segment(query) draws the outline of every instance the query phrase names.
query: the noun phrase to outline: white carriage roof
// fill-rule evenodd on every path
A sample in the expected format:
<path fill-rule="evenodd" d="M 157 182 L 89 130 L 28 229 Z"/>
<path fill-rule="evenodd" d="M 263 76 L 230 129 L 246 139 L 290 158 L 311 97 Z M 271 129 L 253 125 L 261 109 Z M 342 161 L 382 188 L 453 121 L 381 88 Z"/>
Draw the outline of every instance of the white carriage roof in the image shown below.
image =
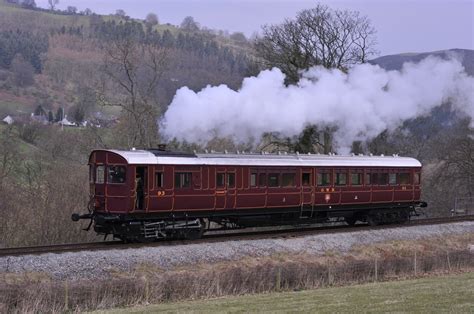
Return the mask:
<path fill-rule="evenodd" d="M 364 155 L 350 156 L 330 155 L 308 154 L 217 154 L 213 153 L 209 154 L 202 154 L 175 156 L 169 155 L 156 155 L 149 151 L 143 150 L 133 150 L 129 151 L 117 150 L 108 150 L 123 157 L 130 164 L 150 164 L 173 165 L 216 165 L 251 166 L 294 166 L 323 167 L 327 166 L 332 167 L 421 167 L 421 163 L 417 160 L 409 157 L 389 156 L 370 156 Z"/>

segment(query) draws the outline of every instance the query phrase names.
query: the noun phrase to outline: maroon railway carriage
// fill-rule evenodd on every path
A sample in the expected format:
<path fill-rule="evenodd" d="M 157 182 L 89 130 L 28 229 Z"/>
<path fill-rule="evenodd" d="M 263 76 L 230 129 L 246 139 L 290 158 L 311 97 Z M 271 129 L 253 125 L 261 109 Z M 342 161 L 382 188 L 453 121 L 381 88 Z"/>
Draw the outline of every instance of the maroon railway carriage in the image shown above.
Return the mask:
<path fill-rule="evenodd" d="M 89 157 L 91 202 L 88 215 L 73 214 L 73 220 L 90 219 L 99 234 L 110 234 L 125 240 L 139 240 L 174 237 L 197 237 L 212 227 L 237 228 L 256 226 L 281 225 L 321 222 L 337 219 L 344 220 L 351 225 L 357 221 L 366 222 L 371 224 L 405 222 L 417 207 L 425 207 L 426 203 L 420 201 L 420 186 L 421 164 L 416 159 L 396 156 L 348 156 L 301 154 L 195 154 L 175 153 L 162 150 L 94 150 Z"/>

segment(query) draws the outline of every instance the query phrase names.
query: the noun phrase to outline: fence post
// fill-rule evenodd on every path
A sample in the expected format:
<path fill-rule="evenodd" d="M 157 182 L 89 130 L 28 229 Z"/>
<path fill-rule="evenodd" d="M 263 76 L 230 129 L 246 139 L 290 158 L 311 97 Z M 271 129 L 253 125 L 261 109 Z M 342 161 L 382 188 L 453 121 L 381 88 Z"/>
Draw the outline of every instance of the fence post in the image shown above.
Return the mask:
<path fill-rule="evenodd" d="M 327 266 L 328 270 L 328 286 L 332 284 L 332 280 L 331 267 L 329 263 L 328 264 Z"/>
<path fill-rule="evenodd" d="M 417 276 L 417 252 L 415 249 L 414 256 L 414 275 Z"/>
<path fill-rule="evenodd" d="M 145 302 L 148 303 L 149 303 L 149 283 L 147 278 L 146 276 L 144 277 L 145 283 Z"/>
<path fill-rule="evenodd" d="M 378 261 L 376 256 L 375 261 L 374 270 L 375 278 L 375 282 L 379 281 L 378 280 Z"/>
<path fill-rule="evenodd" d="M 447 261 L 448 270 L 451 271 L 451 266 L 450 262 L 449 251 L 446 251 Z"/>
<path fill-rule="evenodd" d="M 276 291 L 280 291 L 281 287 L 281 268 L 279 267 L 277 268 L 276 281 Z"/>
<path fill-rule="evenodd" d="M 68 304 L 68 282 L 66 279 L 65 284 L 65 293 L 64 306 L 64 310 L 66 310 L 67 311 L 69 307 Z"/>

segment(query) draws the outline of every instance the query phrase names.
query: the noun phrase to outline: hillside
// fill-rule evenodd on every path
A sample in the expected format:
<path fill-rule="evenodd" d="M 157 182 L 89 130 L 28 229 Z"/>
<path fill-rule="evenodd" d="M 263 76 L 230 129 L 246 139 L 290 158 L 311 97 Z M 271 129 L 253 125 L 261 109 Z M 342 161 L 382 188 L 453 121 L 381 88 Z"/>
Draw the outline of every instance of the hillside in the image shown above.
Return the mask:
<path fill-rule="evenodd" d="M 437 51 L 432 52 L 418 53 L 404 53 L 392 55 L 383 56 L 369 61 L 370 63 L 378 65 L 387 70 L 400 70 L 405 62 L 411 62 L 416 63 L 429 56 L 435 56 L 444 59 L 451 57 L 458 58 L 462 63 L 465 69 L 467 74 L 474 76 L 474 50 L 462 49 L 451 49 L 447 50 Z"/>
<path fill-rule="evenodd" d="M 0 0 L 0 116 L 30 113 L 40 105 L 46 111 L 56 112 L 60 108 L 64 108 L 66 113 L 71 115 L 84 90 L 94 90 L 100 83 L 104 61 L 105 51 L 114 36 L 120 38 L 120 32 L 135 31 L 139 41 L 160 45 L 166 49 L 167 61 L 159 82 L 156 97 L 161 109 L 165 110 L 178 88 L 186 85 L 195 90 L 201 89 L 208 84 L 225 84 L 237 88 L 243 79 L 249 72 L 249 66 L 252 62 L 250 44 L 245 40 L 233 40 L 231 36 L 225 36 L 216 31 L 206 30 L 188 30 L 168 24 L 158 24 L 151 27 L 143 21 L 115 15 L 77 14 L 39 9 L 32 10 Z M 116 110 L 101 107 L 95 102 L 87 114 L 99 110 L 109 114 L 118 114 Z M 116 90 L 110 93 L 117 94 Z"/>

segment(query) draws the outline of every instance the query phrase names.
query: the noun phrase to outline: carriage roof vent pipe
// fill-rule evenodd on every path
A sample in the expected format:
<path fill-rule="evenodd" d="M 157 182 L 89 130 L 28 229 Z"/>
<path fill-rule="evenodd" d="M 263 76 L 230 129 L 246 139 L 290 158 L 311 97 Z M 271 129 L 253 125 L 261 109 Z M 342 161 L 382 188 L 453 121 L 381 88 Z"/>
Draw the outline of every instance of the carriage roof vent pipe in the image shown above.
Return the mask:
<path fill-rule="evenodd" d="M 382 157 L 384 157 L 384 154 L 379 155 Z"/>
<path fill-rule="evenodd" d="M 364 156 L 364 154 L 363 153 L 359 153 L 358 156 Z"/>
<path fill-rule="evenodd" d="M 296 151 L 296 155 L 299 155 L 299 151 Z"/>
<path fill-rule="evenodd" d="M 371 153 L 368 155 L 371 157 L 374 155 Z"/>
<path fill-rule="evenodd" d="M 134 147 L 133 146 L 131 150 L 133 151 L 136 151 L 136 148 Z"/>
<path fill-rule="evenodd" d="M 353 153 L 351 153 L 351 156 L 355 156 L 355 154 Z"/>
<path fill-rule="evenodd" d="M 225 152 L 223 153 L 228 154 L 228 151 L 226 150 L 223 151 Z"/>

